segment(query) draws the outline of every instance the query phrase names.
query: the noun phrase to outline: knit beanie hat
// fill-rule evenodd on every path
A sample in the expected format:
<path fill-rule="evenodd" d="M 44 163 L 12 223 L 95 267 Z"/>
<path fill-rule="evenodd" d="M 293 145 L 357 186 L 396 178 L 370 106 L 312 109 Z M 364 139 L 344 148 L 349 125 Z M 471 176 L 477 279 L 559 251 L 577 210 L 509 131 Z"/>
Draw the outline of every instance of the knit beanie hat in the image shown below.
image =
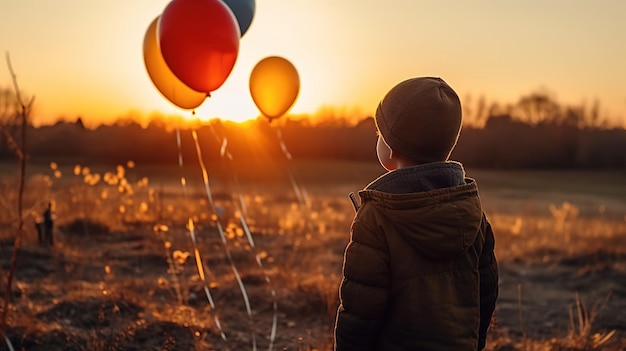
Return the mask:
<path fill-rule="evenodd" d="M 406 80 L 398 84 L 390 90 L 379 104 L 375 116 L 376 125 L 384 140 L 393 151 L 417 163 L 423 163 L 447 160 L 457 141 L 460 132 L 462 120 L 461 103 L 455 91 L 441 78 L 427 77 L 419 77 Z"/>

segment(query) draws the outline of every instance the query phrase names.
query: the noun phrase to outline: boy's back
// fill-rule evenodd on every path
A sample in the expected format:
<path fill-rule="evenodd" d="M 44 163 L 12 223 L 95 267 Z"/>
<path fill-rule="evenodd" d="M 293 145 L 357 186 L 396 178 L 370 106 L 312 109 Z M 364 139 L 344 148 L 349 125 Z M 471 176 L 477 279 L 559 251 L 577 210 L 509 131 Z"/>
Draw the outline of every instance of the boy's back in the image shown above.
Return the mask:
<path fill-rule="evenodd" d="M 346 249 L 344 260 L 344 277 L 340 290 L 341 303 L 336 320 L 336 350 L 474 350 L 483 349 L 487 330 L 497 295 L 497 264 L 493 253 L 494 241 L 492 230 L 482 210 L 476 182 L 466 177 L 461 164 L 444 160 L 421 163 L 400 161 L 400 167 L 391 166 L 390 171 L 373 182 L 360 192 L 361 204 L 351 228 L 351 239 Z M 385 167 L 389 165 L 384 158 L 379 146 L 379 158 Z"/>

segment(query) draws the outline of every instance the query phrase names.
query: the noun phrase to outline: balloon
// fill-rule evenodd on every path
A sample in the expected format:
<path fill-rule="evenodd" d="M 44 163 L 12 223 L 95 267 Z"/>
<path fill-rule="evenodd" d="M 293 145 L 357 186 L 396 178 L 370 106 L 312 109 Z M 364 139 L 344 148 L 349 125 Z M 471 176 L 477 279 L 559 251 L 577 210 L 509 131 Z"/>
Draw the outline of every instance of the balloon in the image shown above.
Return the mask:
<path fill-rule="evenodd" d="M 158 28 L 159 42 L 162 54 L 168 66 L 177 77 L 188 86 L 194 90 L 209 93 L 219 88 L 230 74 L 238 56 L 240 33 L 238 24 L 231 10 L 220 0 L 172 0 L 162 13 Z"/>
<path fill-rule="evenodd" d="M 275 56 L 271 56 L 263 59 L 256 64 L 251 73 L 249 82 L 250 92 L 254 102 L 263 115 L 271 119 L 280 117 L 287 112 L 297 98 L 299 92 L 300 82 L 298 72 L 291 62 L 281 57 Z"/>
<path fill-rule="evenodd" d="M 255 0 L 223 0 L 226 5 L 231 9 L 237 20 L 240 29 L 241 37 L 246 33 L 251 23 L 254 16 L 255 10 Z"/>
<path fill-rule="evenodd" d="M 157 40 L 157 26 L 160 17 L 156 17 L 151 23 L 145 35 L 143 45 L 143 54 L 145 66 L 149 76 L 153 83 L 160 93 L 172 103 L 177 106 L 184 109 L 193 109 L 201 105 L 206 97 L 206 93 L 202 92 L 198 92 L 188 87 L 172 73 L 162 56 Z"/>

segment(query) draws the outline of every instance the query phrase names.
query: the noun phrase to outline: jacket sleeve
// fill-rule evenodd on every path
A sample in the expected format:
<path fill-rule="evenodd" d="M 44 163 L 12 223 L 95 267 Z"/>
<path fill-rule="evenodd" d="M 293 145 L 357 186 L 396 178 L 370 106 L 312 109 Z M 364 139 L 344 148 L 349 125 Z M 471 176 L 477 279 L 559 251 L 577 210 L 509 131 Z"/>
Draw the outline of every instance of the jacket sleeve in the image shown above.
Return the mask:
<path fill-rule="evenodd" d="M 356 350 L 361 351 L 374 350 L 376 346 L 383 323 L 387 302 L 389 287 L 388 251 L 386 242 L 383 236 L 368 226 L 357 218 L 352 226 L 351 240 L 348 244 L 344 254 L 343 277 L 339 291 L 340 303 L 335 324 L 335 351 L 349 351 Z"/>
<path fill-rule="evenodd" d="M 493 232 L 490 224 L 483 213 L 482 231 L 485 237 L 485 241 L 479 261 L 480 285 L 480 317 L 478 350 L 482 350 L 485 346 L 487 333 L 495 307 L 498 294 L 498 272 L 497 261 L 494 253 L 495 241 Z"/>

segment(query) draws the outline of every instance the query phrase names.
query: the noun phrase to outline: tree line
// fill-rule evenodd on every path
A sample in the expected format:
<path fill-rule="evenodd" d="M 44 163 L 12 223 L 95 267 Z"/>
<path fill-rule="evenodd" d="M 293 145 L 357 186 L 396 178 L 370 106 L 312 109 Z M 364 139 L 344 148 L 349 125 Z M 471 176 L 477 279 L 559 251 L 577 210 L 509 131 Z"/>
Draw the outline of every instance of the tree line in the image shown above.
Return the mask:
<path fill-rule="evenodd" d="M 366 116 L 357 123 L 348 123 L 335 118 L 328 118 L 326 122 L 314 124 L 305 119 L 294 120 L 286 118 L 270 123 L 262 119 L 241 124 L 216 120 L 195 127 L 185 126 L 178 128 L 181 143 L 179 152 L 176 129 L 163 120 L 154 120 L 144 126 L 130 120 L 119 121 L 110 125 L 101 125 L 95 128 L 86 128 L 80 118 L 73 122 L 58 122 L 52 125 L 34 127 L 29 123 L 27 130 L 27 154 L 31 159 L 54 160 L 72 160 L 76 162 L 121 164 L 129 160 L 146 164 L 176 164 L 179 153 L 186 159 L 195 159 L 197 154 L 191 130 L 196 131 L 204 157 L 210 160 L 218 159 L 226 149 L 239 160 L 262 160 L 266 158 L 284 159 L 286 151 L 298 159 L 330 159 L 376 161 L 375 149 L 376 137 L 374 119 Z M 589 107 L 563 107 L 547 94 L 535 93 L 523 97 L 513 106 L 488 105 L 481 99 L 470 108 L 464 107 L 466 122 L 452 157 L 469 167 L 507 169 L 626 169 L 626 129 L 611 126 L 599 117 L 599 107 L 597 103 Z M 19 141 L 19 120 L 11 118 L 4 108 L 0 138 L 0 161 L 15 158 L 14 144 Z M 286 148 L 281 147 L 281 138 Z"/>
<path fill-rule="evenodd" d="M 622 169 L 626 168 L 626 130 L 618 128 L 581 128 L 576 126 L 551 123 L 530 124 L 515 119 L 508 115 L 491 116 L 483 127 L 464 127 L 451 157 L 470 167 L 508 169 Z M 366 118 L 356 125 L 313 125 L 300 121 L 285 121 L 280 125 L 274 125 L 263 120 L 242 124 L 238 124 L 216 120 L 210 124 L 192 128 L 196 133 L 204 157 L 210 160 L 219 159 L 226 150 L 237 159 L 285 158 L 285 150 L 295 159 L 329 159 L 376 161 L 375 148 L 376 138 L 374 118 Z M 79 121 L 75 123 L 62 122 L 37 128 L 30 126 L 27 130 L 27 154 L 31 159 L 64 160 L 86 163 L 120 164 L 132 160 L 137 163 L 150 164 L 176 164 L 179 153 L 176 130 L 152 123 L 145 128 L 135 123 L 103 125 L 93 129 L 85 128 Z M 196 159 L 196 150 L 191 128 L 179 128 L 181 154 L 187 159 Z M 8 160 L 16 157 L 10 144 L 3 140 L 0 146 L 0 159 Z M 286 149 L 281 148 L 281 138 Z"/>

